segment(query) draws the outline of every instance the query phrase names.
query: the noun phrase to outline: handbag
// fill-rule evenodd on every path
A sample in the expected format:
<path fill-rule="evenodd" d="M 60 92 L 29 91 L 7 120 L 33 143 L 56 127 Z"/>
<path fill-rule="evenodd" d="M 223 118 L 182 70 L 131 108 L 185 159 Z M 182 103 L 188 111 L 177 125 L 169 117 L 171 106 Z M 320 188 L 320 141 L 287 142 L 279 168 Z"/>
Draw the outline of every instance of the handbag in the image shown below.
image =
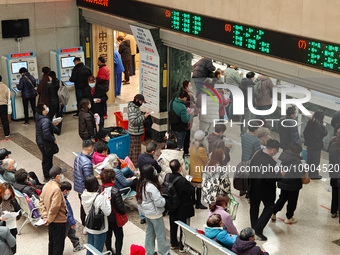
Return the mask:
<path fill-rule="evenodd" d="M 113 207 L 112 208 L 113 213 L 114 211 L 117 226 L 119 227 L 123 227 L 128 221 L 128 218 L 126 214 L 125 213 L 121 214 L 117 213 Z"/>
<path fill-rule="evenodd" d="M 310 179 L 307 172 L 306 174 L 305 172 L 305 175 L 301 177 L 302 184 L 306 184 L 310 183 Z"/>
<path fill-rule="evenodd" d="M 22 76 L 25 77 L 27 79 L 32 86 L 35 92 L 35 96 L 39 95 L 38 94 L 35 88 L 35 87 L 32 82 L 27 76 Z"/>
<path fill-rule="evenodd" d="M 12 114 L 12 106 L 11 97 L 11 93 L 9 89 L 8 92 L 9 90 L 8 101 L 8 114 Z"/>
<path fill-rule="evenodd" d="M 47 154 L 55 154 L 59 152 L 59 148 L 57 144 L 48 142 L 43 145 L 44 149 Z"/>
<path fill-rule="evenodd" d="M 229 197 L 229 201 L 228 206 L 226 211 L 229 213 L 233 221 L 234 220 L 236 219 L 236 217 L 239 205 L 239 201 L 238 203 L 235 198 L 231 192 L 228 193 Z"/>
<path fill-rule="evenodd" d="M 93 201 L 91 208 L 88 215 L 87 216 L 85 221 L 85 225 L 88 229 L 95 230 L 100 230 L 104 229 L 105 226 L 104 221 L 104 214 L 100 208 L 98 209 L 98 213 L 95 213 L 95 208 L 94 203 L 98 195 L 98 193 Z"/>

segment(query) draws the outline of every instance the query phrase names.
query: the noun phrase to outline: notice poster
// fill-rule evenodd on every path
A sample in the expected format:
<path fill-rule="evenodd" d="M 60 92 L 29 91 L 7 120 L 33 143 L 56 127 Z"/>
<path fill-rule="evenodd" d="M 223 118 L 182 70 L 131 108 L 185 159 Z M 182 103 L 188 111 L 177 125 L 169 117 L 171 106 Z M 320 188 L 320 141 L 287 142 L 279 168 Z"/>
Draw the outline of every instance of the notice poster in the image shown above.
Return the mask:
<path fill-rule="evenodd" d="M 139 59 L 140 63 L 140 76 L 140 93 L 143 94 L 147 103 L 146 107 L 155 111 L 155 112 L 159 112 L 159 101 L 160 73 L 160 64 L 158 52 L 152 36 L 150 31 L 147 29 L 131 25 L 130 26 L 133 34 L 136 40 L 140 53 Z"/>

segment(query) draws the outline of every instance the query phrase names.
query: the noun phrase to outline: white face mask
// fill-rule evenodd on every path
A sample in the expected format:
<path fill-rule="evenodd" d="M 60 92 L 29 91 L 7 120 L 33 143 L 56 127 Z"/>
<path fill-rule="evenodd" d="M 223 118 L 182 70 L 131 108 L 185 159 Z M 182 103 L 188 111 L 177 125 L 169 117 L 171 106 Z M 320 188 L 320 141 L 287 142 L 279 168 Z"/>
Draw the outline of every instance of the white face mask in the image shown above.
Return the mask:
<path fill-rule="evenodd" d="M 110 138 L 111 137 L 107 136 L 105 138 L 105 142 L 109 142 Z"/>
<path fill-rule="evenodd" d="M 89 110 L 91 108 L 91 104 L 89 104 Z"/>
<path fill-rule="evenodd" d="M 63 181 L 64 179 L 64 174 L 61 174 L 61 178 L 60 181 Z"/>
<path fill-rule="evenodd" d="M 93 88 L 95 87 L 95 83 L 89 83 L 89 85 L 92 89 Z"/>
<path fill-rule="evenodd" d="M 17 163 L 15 161 L 13 168 L 14 166 L 14 170 L 18 169 L 17 168 Z"/>
<path fill-rule="evenodd" d="M 12 196 L 10 195 L 4 195 L 4 199 L 7 200 Z"/>

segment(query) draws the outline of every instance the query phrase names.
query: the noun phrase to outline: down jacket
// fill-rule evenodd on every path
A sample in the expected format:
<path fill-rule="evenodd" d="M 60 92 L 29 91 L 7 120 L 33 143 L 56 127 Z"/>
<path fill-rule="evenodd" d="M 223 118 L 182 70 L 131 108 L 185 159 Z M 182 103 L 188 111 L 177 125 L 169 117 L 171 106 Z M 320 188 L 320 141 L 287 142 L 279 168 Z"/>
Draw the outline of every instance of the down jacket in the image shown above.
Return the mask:
<path fill-rule="evenodd" d="M 130 135 L 136 135 L 134 136 L 143 135 L 144 133 L 144 125 L 145 117 L 140 110 L 140 108 L 132 101 L 131 100 L 128 104 L 128 131 Z"/>
<path fill-rule="evenodd" d="M 176 115 L 178 119 L 180 119 L 179 123 L 174 124 L 174 123 L 170 118 L 171 130 L 180 132 L 184 132 L 188 126 L 187 123 L 189 123 L 193 117 L 192 114 L 187 114 L 187 110 L 186 105 L 185 107 L 186 102 L 178 98 L 176 98 L 170 102 L 169 105 L 169 111 L 170 117 L 171 115 L 171 109 L 173 110 Z"/>
<path fill-rule="evenodd" d="M 95 133 L 96 126 L 95 123 L 94 116 L 92 112 L 88 110 L 81 109 L 79 112 L 78 126 L 79 128 L 79 136 L 84 140 L 90 139 L 94 137 Z"/>
<path fill-rule="evenodd" d="M 161 215 L 165 209 L 164 207 L 166 202 L 164 197 L 162 197 L 161 193 L 153 184 L 148 182 L 145 186 L 145 191 L 143 188 L 142 193 L 142 203 L 138 204 L 138 208 L 139 212 L 144 214 L 147 218 L 148 215 L 156 216 L 154 215 Z"/>
<path fill-rule="evenodd" d="M 223 230 L 223 227 L 206 227 L 205 230 L 205 234 L 208 238 L 218 240 L 216 241 L 222 244 L 222 245 L 232 247 L 237 237 L 237 235 L 232 235 L 227 232 L 228 231 Z"/>
<path fill-rule="evenodd" d="M 233 245 L 232 250 L 234 252 L 237 254 L 242 255 L 269 255 L 269 253 L 267 252 L 262 251 L 260 247 L 256 246 L 256 242 L 252 241 L 244 241 L 239 238 L 241 237 L 237 237 L 236 240 Z"/>
<path fill-rule="evenodd" d="M 206 107 L 207 111 L 206 114 L 202 114 L 202 111 L 200 112 L 199 117 L 200 122 L 204 122 L 206 123 L 213 124 L 214 122 L 214 120 L 219 120 L 219 100 L 217 96 L 216 96 L 214 92 L 207 88 L 207 90 L 215 96 L 213 96 L 214 100 L 213 100 L 211 96 L 207 95 L 207 93 L 205 92 L 203 92 L 198 96 L 196 104 L 196 107 L 201 108 L 202 99 L 202 95 L 205 94 L 206 94 Z"/>
<path fill-rule="evenodd" d="M 92 157 L 89 155 L 83 153 L 83 152 L 78 156 L 77 156 L 74 162 L 74 190 L 79 193 L 83 193 L 85 189 L 85 182 L 84 184 L 85 177 L 93 174 L 93 170 Z"/>
<path fill-rule="evenodd" d="M 23 74 L 21 78 L 20 79 L 18 86 L 17 84 L 17 89 L 20 90 L 21 90 L 23 100 L 24 99 L 36 97 L 37 93 L 34 88 L 36 87 L 36 79 L 28 72 L 24 74 Z"/>
<path fill-rule="evenodd" d="M 38 145 L 42 145 L 48 143 L 54 143 L 55 139 L 54 134 L 52 133 L 60 134 L 60 132 L 58 128 L 54 126 L 52 122 L 48 119 L 48 117 L 37 113 L 35 117 L 36 123 L 36 142 Z"/>
<path fill-rule="evenodd" d="M 187 174 L 187 170 L 185 166 L 185 163 L 183 159 L 183 155 L 184 151 L 183 150 L 163 149 L 165 150 L 161 150 L 161 153 L 158 159 L 159 165 L 160 165 L 162 169 L 160 173 L 159 174 L 159 178 L 160 183 L 163 183 L 164 181 L 165 175 L 172 172 L 169 165 L 171 160 L 176 159 L 180 162 L 182 169 L 181 175 L 184 176 L 188 175 Z"/>
<path fill-rule="evenodd" d="M 110 72 L 109 68 L 105 64 L 101 66 L 100 65 L 96 79 L 96 85 L 97 85 L 105 90 L 105 92 L 108 92 L 109 88 Z"/>
<path fill-rule="evenodd" d="M 211 59 L 207 58 L 202 58 L 193 66 L 194 68 L 192 78 L 205 78 L 210 76 L 208 75 L 216 69 L 216 68 L 213 64 Z"/>
<path fill-rule="evenodd" d="M 118 50 L 121 55 L 122 61 L 131 61 L 131 55 L 130 40 L 125 40 L 120 43 L 119 48 Z"/>
<path fill-rule="evenodd" d="M 112 187 L 111 190 L 111 198 L 110 203 L 111 201 L 111 207 L 114 208 L 117 213 L 122 214 L 126 213 L 126 209 L 123 201 L 122 198 L 121 194 L 119 190 L 113 183 L 108 183 L 110 184 L 103 184 L 101 188 L 100 187 L 100 192 L 106 189 L 107 188 Z M 114 212 L 112 211 L 110 215 L 108 216 L 108 220 L 109 222 L 113 222 L 117 220 L 116 219 Z"/>
<path fill-rule="evenodd" d="M 328 133 L 325 127 L 321 124 L 317 122 L 310 120 L 309 120 L 303 133 L 305 141 L 305 145 L 309 148 L 315 150 L 322 150 L 323 146 L 323 139 L 327 134 Z"/>
<path fill-rule="evenodd" d="M 294 126 L 295 124 L 294 120 L 290 117 L 284 117 L 280 119 L 279 129 L 280 141 L 280 146 L 283 150 L 288 149 L 288 146 L 293 143 L 295 142 L 299 142 L 300 141 L 298 129 L 298 126 Z M 283 120 L 287 120 L 283 122 L 285 126 L 282 126 L 281 124 Z"/>
<path fill-rule="evenodd" d="M 84 63 L 80 62 L 73 68 L 71 76 L 69 80 L 72 82 L 74 82 L 76 90 L 77 89 L 83 89 L 88 86 L 88 77 L 92 75 L 92 71 L 91 70 L 88 66 L 84 65 Z"/>

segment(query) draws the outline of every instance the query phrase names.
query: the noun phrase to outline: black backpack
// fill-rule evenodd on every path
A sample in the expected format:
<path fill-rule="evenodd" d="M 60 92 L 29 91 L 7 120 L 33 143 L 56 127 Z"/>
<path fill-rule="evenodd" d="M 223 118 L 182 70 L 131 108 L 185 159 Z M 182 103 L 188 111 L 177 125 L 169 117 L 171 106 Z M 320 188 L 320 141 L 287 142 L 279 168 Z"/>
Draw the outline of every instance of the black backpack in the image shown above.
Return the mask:
<path fill-rule="evenodd" d="M 93 201 L 91 208 L 88 215 L 87 216 L 85 221 L 85 225 L 88 229 L 95 230 L 103 230 L 105 226 L 104 221 L 104 214 L 100 208 L 99 209 L 98 213 L 95 213 L 95 208 L 94 203 L 98 195 L 98 193 Z"/>
<path fill-rule="evenodd" d="M 176 210 L 178 207 L 180 203 L 180 200 L 177 194 L 177 192 L 174 186 L 175 182 L 180 179 L 181 176 L 177 176 L 172 182 L 169 181 L 170 177 L 170 173 L 168 173 L 165 177 L 162 187 L 163 197 L 165 198 L 166 202 L 165 209 L 170 213 Z"/>
<path fill-rule="evenodd" d="M 186 129 L 188 124 L 183 122 L 179 116 L 177 116 L 177 115 L 173 109 L 173 105 L 174 101 L 173 99 L 170 104 L 169 118 L 171 130 L 174 131 L 180 131 L 178 132 L 185 131 Z"/>

